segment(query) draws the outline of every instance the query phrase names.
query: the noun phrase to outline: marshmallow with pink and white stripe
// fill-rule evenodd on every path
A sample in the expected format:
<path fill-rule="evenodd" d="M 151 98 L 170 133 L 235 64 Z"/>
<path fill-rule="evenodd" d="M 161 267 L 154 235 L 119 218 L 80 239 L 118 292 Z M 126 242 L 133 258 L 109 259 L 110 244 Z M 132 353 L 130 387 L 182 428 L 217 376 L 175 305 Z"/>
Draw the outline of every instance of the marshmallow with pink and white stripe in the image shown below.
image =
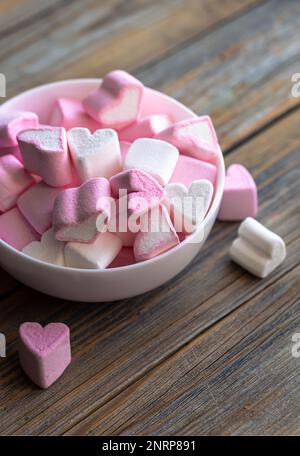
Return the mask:
<path fill-rule="evenodd" d="M 25 168 L 32 173 L 42 177 L 45 183 L 54 187 L 61 187 L 71 184 L 73 179 L 70 156 L 69 156 L 67 143 L 66 130 L 61 127 L 44 127 L 40 128 L 30 129 L 25 130 L 18 134 L 18 141 Z"/>
<path fill-rule="evenodd" d="M 180 241 L 169 216 L 167 209 L 162 204 L 154 209 L 145 214 L 141 218 L 141 231 L 136 234 L 133 248 L 136 261 L 144 261 L 153 258 L 178 245 Z"/>
<path fill-rule="evenodd" d="M 143 84 L 131 75 L 124 71 L 120 70 L 116 70 L 107 74 L 104 78 L 99 88 L 87 96 L 83 101 L 83 105 L 87 113 L 105 128 L 109 128 L 120 129 L 129 125 L 136 121 L 139 115 L 140 111 L 144 88 Z"/>
<path fill-rule="evenodd" d="M 88 243 L 94 240 L 100 230 L 104 230 L 109 221 L 111 213 L 110 184 L 105 178 L 95 178 L 86 182 L 79 187 L 66 189 L 59 194 L 54 202 L 53 215 L 53 226 L 56 238 L 61 241 L 66 241 Z"/>
<path fill-rule="evenodd" d="M 69 98 L 58 98 L 55 103 L 49 121 L 50 125 L 55 126 L 64 127 L 67 131 L 73 128 L 88 128 L 92 133 L 101 127 L 100 124 L 93 119 L 86 113 L 80 100 Z"/>
<path fill-rule="evenodd" d="M 158 139 L 169 142 L 179 149 L 182 153 L 201 160 L 214 163 L 219 149 L 217 136 L 211 120 L 209 116 L 205 115 L 197 118 L 192 118 L 175 123 L 159 133 L 156 137 Z"/>
<path fill-rule="evenodd" d="M 23 111 L 2 111 L 0 114 L 0 148 L 14 147 L 18 145 L 17 136 L 20 132 L 26 129 L 38 127 L 39 123 L 38 117 L 35 113 L 31 112 Z"/>
<path fill-rule="evenodd" d="M 8 154 L 0 157 L 0 212 L 4 212 L 10 209 L 16 205 L 19 196 L 35 183 L 34 179 L 30 174 L 25 171 L 24 167 L 18 159 L 12 154 Z"/>
<path fill-rule="evenodd" d="M 73 162 L 81 183 L 93 178 L 99 177 L 108 178 L 121 171 L 122 167 L 122 160 L 117 133 L 111 129 L 98 129 L 92 134 L 87 128 L 74 128 L 68 131 L 68 142 Z"/>
<path fill-rule="evenodd" d="M 156 136 L 160 132 L 170 126 L 172 122 L 168 116 L 163 114 L 157 114 L 153 115 L 139 119 L 131 125 L 123 129 L 118 133 L 120 141 L 124 141 L 131 142 L 139 138 L 152 138 Z"/>

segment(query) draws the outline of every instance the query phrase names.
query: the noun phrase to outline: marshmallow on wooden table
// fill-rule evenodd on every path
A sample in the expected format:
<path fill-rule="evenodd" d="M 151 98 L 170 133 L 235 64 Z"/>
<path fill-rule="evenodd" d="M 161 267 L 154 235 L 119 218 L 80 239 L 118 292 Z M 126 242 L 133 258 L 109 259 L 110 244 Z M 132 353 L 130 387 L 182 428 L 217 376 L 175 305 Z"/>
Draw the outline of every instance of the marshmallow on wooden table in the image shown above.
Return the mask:
<path fill-rule="evenodd" d="M 125 141 L 132 142 L 139 138 L 152 138 L 157 135 L 160 131 L 165 130 L 172 123 L 168 115 L 161 114 L 157 114 L 142 118 L 141 118 L 131 125 L 121 130 L 118 134 L 120 141 Z"/>
<path fill-rule="evenodd" d="M 67 242 L 65 249 L 65 263 L 68 267 L 87 269 L 106 269 L 118 255 L 122 247 L 122 242 L 117 235 L 107 232 L 104 233 L 99 233 L 94 241 L 89 244 L 74 242 Z"/>
<path fill-rule="evenodd" d="M 141 231 L 137 233 L 134 243 L 133 250 L 134 248 L 134 254 L 136 261 L 142 261 L 153 258 L 179 244 L 179 238 L 173 226 L 167 210 L 162 204 L 142 216 L 141 219 Z"/>
<path fill-rule="evenodd" d="M 69 185 L 73 179 L 70 156 L 69 156 L 67 143 L 66 130 L 60 127 L 45 127 L 25 130 L 18 134 L 18 141 L 25 168 L 30 172 L 41 176 L 48 185 L 55 187 L 59 187 Z"/>
<path fill-rule="evenodd" d="M 35 241 L 26 246 L 22 251 L 27 255 L 45 262 L 61 266 L 64 266 L 64 242 L 56 240 L 53 229 L 51 228 L 45 232 L 42 236 L 40 241 Z"/>
<path fill-rule="evenodd" d="M 122 164 L 123 163 L 127 154 L 127 153 L 131 146 L 131 143 L 129 142 L 124 141 L 120 141 L 120 148 L 122 160 Z"/>
<path fill-rule="evenodd" d="M 182 232 L 188 234 L 192 233 L 203 220 L 210 206 L 212 200 L 214 188 L 210 181 L 204 179 L 202 180 L 194 180 L 187 189 L 183 184 L 177 183 L 170 183 L 165 188 L 166 196 L 164 203 L 170 211 L 174 226 L 177 232 Z"/>
<path fill-rule="evenodd" d="M 40 236 L 26 220 L 18 209 L 19 208 L 14 208 L 0 215 L 0 239 L 4 241 L 16 249 L 21 250 L 27 245 L 34 241 L 39 240 Z"/>
<path fill-rule="evenodd" d="M 113 261 L 108 267 L 109 269 L 113 268 L 122 267 L 134 264 L 135 260 L 133 250 L 131 247 L 123 247 L 116 258 Z"/>
<path fill-rule="evenodd" d="M 270 274 L 274 269 L 282 263 L 286 256 L 286 249 L 284 241 L 276 234 L 251 217 L 247 217 L 241 224 L 238 230 L 238 237 L 232 244 L 230 250 L 230 255 L 233 260 L 234 261 L 245 269 L 258 277 L 263 278 Z"/>
<path fill-rule="evenodd" d="M 101 127 L 100 125 L 86 113 L 80 100 L 69 98 L 60 98 L 56 100 L 50 119 L 49 123 L 54 126 L 64 127 L 67 131 L 74 127 L 81 128 L 88 128 L 92 133 Z"/>
<path fill-rule="evenodd" d="M 83 101 L 83 106 L 87 113 L 104 127 L 108 127 L 120 129 L 129 125 L 135 121 L 138 117 L 140 110 L 144 87 L 142 83 L 132 76 L 124 71 L 120 70 L 116 70 L 107 74 L 104 78 L 99 88 L 87 96 Z"/>
<path fill-rule="evenodd" d="M 10 112 L 6 111 L 2 111 L 0 114 L 0 147 L 11 147 L 18 146 L 17 135 L 23 130 L 31 128 L 38 127 L 39 123 L 38 117 L 35 113 L 31 112 L 21 111 L 14 111 Z"/>
<path fill-rule="evenodd" d="M 57 239 L 63 241 L 75 241 L 86 243 L 93 241 L 98 233 L 97 229 L 103 228 L 109 222 L 111 211 L 110 186 L 108 181 L 104 178 L 95 178 L 86 182 L 79 187 L 75 188 L 66 189 L 61 192 L 55 200 L 53 212 L 53 226 L 55 233 Z"/>
<path fill-rule="evenodd" d="M 163 186 L 168 183 L 174 171 L 179 156 L 179 152 L 175 147 L 168 143 L 157 139 L 142 138 L 135 141 L 130 148 L 124 160 L 123 169 L 126 170 L 134 168 L 140 169 L 152 175 Z"/>
<path fill-rule="evenodd" d="M 27 220 L 39 234 L 42 234 L 52 226 L 52 213 L 55 199 L 63 190 L 63 188 L 57 188 L 49 186 L 43 182 L 40 182 L 29 189 L 19 197 L 17 205 L 19 209 Z"/>
<path fill-rule="evenodd" d="M 37 323 L 33 322 L 22 323 L 19 329 L 19 355 L 20 363 L 24 371 L 31 380 L 39 387 L 45 389 L 52 385 L 63 373 L 71 361 L 70 333 L 69 329 L 64 323 L 51 323 L 44 327 Z"/>
<path fill-rule="evenodd" d="M 215 161 L 218 151 L 218 141 L 216 133 L 211 120 L 209 116 L 203 116 L 196 118 L 192 118 L 177 122 L 159 133 L 156 138 L 169 142 L 178 148 L 182 153 L 204 161 L 213 162 Z"/>
<path fill-rule="evenodd" d="M 209 180 L 214 186 L 217 175 L 217 170 L 216 166 L 210 163 L 200 160 L 184 155 L 180 154 L 179 158 L 169 183 L 181 183 L 187 186 L 194 180 L 205 179 Z"/>
<path fill-rule="evenodd" d="M 117 173 L 122 169 L 122 161 L 119 142 L 117 133 L 111 129 L 100 129 L 91 134 L 89 130 L 84 128 L 74 128 L 68 131 L 68 141 L 73 162 L 81 182 L 84 182 L 89 179 L 95 177 L 103 177 L 108 178 Z"/>
<path fill-rule="evenodd" d="M 257 213 L 257 190 L 255 182 L 249 172 L 244 166 L 237 164 L 233 164 L 227 169 L 224 187 L 220 209 L 218 215 L 218 220 L 229 221 L 238 221 L 243 220 L 247 217 L 255 217 Z"/>
<path fill-rule="evenodd" d="M 13 155 L 7 155 L 0 157 L 0 212 L 4 212 L 10 209 L 16 205 L 19 195 L 23 193 L 27 188 L 34 184 L 34 180 L 32 176 L 26 172 L 23 166 L 19 160 Z"/>

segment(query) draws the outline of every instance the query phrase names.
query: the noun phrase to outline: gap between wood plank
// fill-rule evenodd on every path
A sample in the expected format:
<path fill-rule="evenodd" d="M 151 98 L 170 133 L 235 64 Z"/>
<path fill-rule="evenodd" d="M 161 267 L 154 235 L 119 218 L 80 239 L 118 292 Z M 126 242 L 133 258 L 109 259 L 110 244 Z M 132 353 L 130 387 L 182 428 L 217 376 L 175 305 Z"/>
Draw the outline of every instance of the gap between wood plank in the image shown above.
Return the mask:
<path fill-rule="evenodd" d="M 263 292 L 279 280 L 283 278 L 287 274 L 297 266 L 293 265 L 281 274 L 273 277 L 272 281 L 255 293 L 248 299 L 233 310 L 231 311 L 224 317 L 207 326 L 205 330 L 195 334 L 192 339 L 183 343 L 180 347 L 178 347 L 170 353 L 148 368 L 146 368 L 139 374 L 138 374 L 134 380 L 130 382 L 125 386 L 119 389 L 116 393 L 111 395 L 108 400 L 103 402 L 100 406 L 98 406 L 84 417 L 74 424 L 73 423 L 71 427 L 64 431 L 64 434 L 80 423 L 84 419 L 91 415 L 105 404 L 107 404 L 113 400 L 133 385 L 139 381 L 144 377 L 174 356 L 199 337 L 202 337 L 206 332 L 210 330 L 228 317 L 240 308 L 250 301 Z M 69 394 L 79 389 L 87 382 L 82 382 L 84 383 L 78 385 L 73 389 L 67 392 Z M 43 410 L 43 414 L 49 409 L 53 408 L 53 403 Z M 14 434 L 24 427 L 24 424 L 14 431 Z M 220 294 L 221 290 L 220 290 L 209 298 L 212 299 L 216 295 Z M 31 420 L 26 422 L 25 427 L 26 427 L 30 424 Z M 36 415 L 33 419 L 34 420 L 40 415 Z M 2 432 L 6 430 L 4 429 Z"/>
<path fill-rule="evenodd" d="M 91 432 L 97 428 L 97 424 L 96 423 L 97 419 L 97 415 L 94 420 L 92 418 L 91 423 L 88 419 L 87 421 L 87 425 L 89 422 L 88 428 L 83 425 L 82 430 L 91 430 Z M 190 343 L 191 347 L 199 346 L 201 342 L 205 338 L 203 334 L 202 334 L 198 337 L 198 341 L 199 342 L 195 343 L 195 340 Z M 151 378 L 152 378 L 155 383 L 155 378 L 158 378 L 160 370 L 158 368 L 154 370 L 158 371 L 151 374 L 154 374 L 145 383 L 147 384 L 151 383 Z M 144 387 L 142 386 L 144 382 L 140 381 L 140 388 L 138 385 L 136 389 L 139 389 L 139 391 L 143 390 Z M 221 358 L 219 356 L 214 362 L 205 367 L 207 369 Z M 121 404 L 126 405 L 127 400 L 125 395 L 124 400 L 119 401 Z M 280 316 L 282 312 L 281 313 L 282 306 L 276 311 L 275 315 L 279 314 Z M 190 386 L 186 386 L 188 387 L 184 390 L 184 396 L 190 390 Z M 130 392 L 130 396 L 132 397 L 135 390 L 134 386 Z M 107 412 L 107 404 L 103 404 L 104 413 L 105 415 L 105 409 Z M 173 364 L 170 359 L 166 367 L 171 365 Z M 224 325 L 224 321 L 219 323 L 219 327 L 223 327 L 221 326 Z M 239 339 L 238 344 L 240 344 L 242 340 L 246 339 L 243 336 L 242 339 Z M 154 402 L 159 404 L 159 398 L 156 398 Z M 221 357 L 225 357 L 225 356 L 228 351 L 225 351 L 222 355 Z M 266 289 L 262 291 L 265 295 L 266 294 L 266 290 L 270 287 L 266 287 Z M 249 337 L 253 331 L 250 331 L 246 337 Z M 287 307 L 285 302 L 285 305 L 286 311 L 289 307 L 289 303 Z M 260 293 L 254 298 L 257 302 L 257 297 L 261 294 Z M 178 382 L 182 377 L 183 376 L 179 376 L 177 380 Z M 248 309 L 251 308 L 251 304 L 252 303 L 248 304 Z M 90 428 L 93 424 L 94 422 L 96 427 Z M 285 275 L 282 275 L 281 280 L 280 278 L 281 282 Z M 187 375 L 187 371 L 185 370 L 184 376 Z M 255 318 L 254 318 L 250 320 L 254 322 L 255 322 Z M 166 369 L 165 371 L 164 378 L 166 378 Z M 229 321 L 235 319 L 229 318 L 228 318 Z M 192 367 L 195 369 L 197 365 L 197 364 Z M 81 432 L 80 425 L 79 427 L 79 433 Z M 260 323 L 257 327 L 255 328 L 260 328 Z M 226 338 L 226 342 L 231 339 L 231 338 L 227 339 Z M 205 356 L 202 360 L 202 361 L 206 359 L 206 357 Z M 98 415 L 98 424 L 99 422 L 99 413 Z M 299 270 L 299 266 L 295 269 Z M 276 286 L 276 282 L 272 283 Z M 222 346 L 223 344 L 224 338 L 223 340 L 222 338 Z M 186 353 L 190 352 L 186 349 Z M 177 398 L 181 397 L 181 394 L 180 396 L 176 396 Z M 151 402 L 147 405 L 151 406 Z M 106 417 L 107 419 L 108 415 L 106 412 Z M 270 309 L 270 306 L 265 307 Z M 241 308 L 240 313 L 243 312 Z M 248 319 L 247 324 L 249 324 L 249 320 Z M 231 350 L 234 346 L 234 344 L 231 348 Z M 194 369 L 189 369 L 191 371 Z M 220 349 L 221 345 L 219 345 Z M 176 359 L 175 357 L 175 361 L 176 363 Z M 197 370 L 197 374 L 198 376 L 198 372 Z M 180 359 L 180 357 L 177 358 Z M 140 394 L 139 397 L 141 397 Z M 291 271 L 293 270 L 292 268 Z M 240 306 L 243 307 L 245 306 Z M 109 408 L 109 403 L 108 406 Z M 123 431 L 124 433 L 124 428 Z"/>
<path fill-rule="evenodd" d="M 249 134 L 247 135 L 241 140 L 235 143 L 231 146 L 225 149 L 223 153 L 224 157 L 226 157 L 236 150 L 240 147 L 244 146 L 247 142 L 251 141 L 254 137 L 263 133 L 274 125 L 295 112 L 300 109 L 300 100 L 297 105 L 293 106 L 284 112 L 276 116 L 258 128 L 254 130 Z"/>
<path fill-rule="evenodd" d="M 268 322 L 272 321 L 273 317 L 278 317 L 287 310 L 280 308 L 280 309 L 260 322 L 260 324 L 251 329 L 252 330 L 239 340 L 239 344 L 240 343 L 245 340 L 253 333 L 263 326 Z M 274 331 L 268 334 L 262 341 L 260 340 L 258 345 L 254 346 L 247 354 L 248 355 L 255 352 L 261 343 L 265 342 L 271 337 L 277 333 L 275 328 Z M 219 361 L 229 353 L 232 348 L 233 347 L 229 347 L 228 350 L 221 354 L 219 357 L 205 368 L 209 368 Z M 239 330 L 239 331 L 246 327 L 251 321 L 255 321 L 256 317 L 254 317 L 245 323 Z M 293 301 L 289 302 L 289 306 L 293 306 L 298 300 L 296 297 Z M 182 430 L 186 428 L 187 424 L 177 431 L 179 436 Z M 218 367 L 210 372 L 210 375 L 218 371 Z M 213 395 L 212 396 L 217 406 L 218 404 Z M 226 339 L 226 342 L 230 341 L 231 337 L 228 339 Z M 191 372 L 197 365 L 190 369 Z M 209 380 L 209 377 L 204 377 L 204 379 Z M 292 267 L 287 273 L 292 271 L 293 269 Z M 274 394 L 274 392 L 270 392 L 269 395 Z M 265 291 L 270 287 L 266 287 Z M 236 333 L 232 335 L 233 338 Z M 204 369 L 201 371 L 199 372 L 204 372 Z M 283 275 L 281 278 L 285 277 Z M 273 304 L 271 302 L 270 306 Z M 205 359 L 209 357 L 203 358 Z"/>
<path fill-rule="evenodd" d="M 22 27 L 26 27 L 32 25 L 34 28 L 34 22 L 37 20 L 47 17 L 53 12 L 54 12 L 61 7 L 65 6 L 75 1 L 73 0 L 62 0 L 57 3 L 53 5 L 46 6 L 45 9 L 42 10 L 35 14 L 34 14 L 30 17 L 26 18 L 15 24 L 14 24 L 6 29 L 0 31 L 0 39 L 9 35 L 13 34 L 17 31 L 19 31 Z"/>
<path fill-rule="evenodd" d="M 194 35 L 181 43 L 175 48 L 170 50 L 166 52 L 158 58 L 156 58 L 145 64 L 140 66 L 138 66 L 133 69 L 134 73 L 144 72 L 145 71 L 150 70 L 153 64 L 157 65 L 158 64 L 165 59 L 170 57 L 183 50 L 190 45 L 191 45 L 196 41 L 198 41 L 222 27 L 239 18 L 248 14 L 254 10 L 260 8 L 265 4 L 270 3 L 270 0 L 257 0 L 254 4 L 248 5 L 243 9 L 235 13 L 228 17 L 221 19 L 217 22 L 208 28 Z"/>
<path fill-rule="evenodd" d="M 258 297 L 261 293 L 265 293 L 270 287 L 283 278 L 293 270 L 297 268 L 297 266 L 293 266 L 277 277 L 265 287 L 245 301 L 241 305 L 229 312 L 226 316 L 210 325 L 205 328 L 205 330 L 200 332 L 187 342 L 183 344 L 180 348 L 167 355 L 165 358 L 142 373 L 132 382 L 120 390 L 114 395 L 111 396 L 108 401 L 103 403 L 100 407 L 95 408 L 95 410 L 91 412 L 74 424 L 68 429 L 64 431 L 62 435 L 66 434 L 79 424 L 79 423 L 90 416 L 104 405 L 107 405 L 117 397 L 147 376 L 151 372 L 159 369 L 160 366 L 170 361 L 174 356 L 178 356 L 180 352 L 184 352 L 188 346 L 194 344 L 197 339 L 205 337 L 205 334 L 209 332 L 213 328 L 219 325 L 224 321 L 229 318 L 239 309 L 254 299 Z M 223 354 L 205 368 L 212 366 L 219 359 L 225 354 Z M 259 328 L 264 322 L 273 317 L 268 317 L 254 329 Z M 230 341 L 230 339 L 234 337 L 235 333 L 232 333 L 226 341 Z M 209 358 L 211 354 L 208 354 L 206 357 L 201 359 L 201 362 Z M 185 375 L 195 368 L 196 364 L 190 370 L 186 370 Z M 253 330 L 241 339 L 242 340 L 250 335 Z M 250 322 L 248 321 L 244 326 L 245 326 Z M 251 321 L 255 320 L 254 316 Z M 268 307 L 272 305 L 272 303 L 270 303 Z M 155 400 L 159 399 L 159 397 Z"/>

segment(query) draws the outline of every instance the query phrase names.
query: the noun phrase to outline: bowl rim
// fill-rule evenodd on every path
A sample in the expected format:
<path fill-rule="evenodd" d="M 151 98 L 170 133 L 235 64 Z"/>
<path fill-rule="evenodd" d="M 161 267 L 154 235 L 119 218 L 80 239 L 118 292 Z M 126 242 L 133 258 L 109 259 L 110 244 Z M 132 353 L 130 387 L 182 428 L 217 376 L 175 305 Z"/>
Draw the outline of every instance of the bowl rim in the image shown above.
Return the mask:
<path fill-rule="evenodd" d="M 11 245 L 0 239 L 0 250 L 3 249 L 13 254 L 36 264 L 39 264 L 45 267 L 66 273 L 66 271 L 88 274 L 112 274 L 121 271 L 138 269 L 156 262 L 173 254 L 188 244 L 197 244 L 202 241 L 192 242 L 192 239 L 196 237 L 199 233 L 211 219 L 221 200 L 224 185 L 225 175 L 225 167 L 224 158 L 220 146 L 218 148 L 217 161 L 216 165 L 218 170 L 217 178 L 217 182 L 214 193 L 213 201 L 203 221 L 192 234 L 188 236 L 176 246 L 157 256 L 147 260 L 129 265 L 103 269 L 97 269 L 75 268 L 67 266 L 62 266 L 46 262 L 30 256 L 16 249 Z M 61 86 L 71 84 L 97 84 L 101 83 L 101 78 L 77 78 L 73 79 L 61 80 L 40 85 L 22 92 L 6 101 L 0 107 L 0 111 L 5 110 L 6 105 L 15 102 L 21 97 L 31 95 L 37 95 L 37 93 L 58 85 Z M 199 116 L 179 101 L 170 96 L 149 87 L 145 86 L 146 90 L 157 94 L 162 98 L 176 105 L 192 118 Z"/>

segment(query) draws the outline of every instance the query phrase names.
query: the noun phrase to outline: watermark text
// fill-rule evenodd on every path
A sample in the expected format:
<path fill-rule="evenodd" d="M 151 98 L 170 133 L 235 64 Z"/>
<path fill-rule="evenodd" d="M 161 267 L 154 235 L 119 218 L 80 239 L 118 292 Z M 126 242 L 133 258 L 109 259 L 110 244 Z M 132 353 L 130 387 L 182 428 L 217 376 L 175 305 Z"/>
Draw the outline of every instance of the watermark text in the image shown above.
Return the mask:
<path fill-rule="evenodd" d="M 294 98 L 296 98 L 300 97 L 300 73 L 294 73 L 291 78 L 292 83 L 294 83 L 291 90 L 291 93 Z"/>
<path fill-rule="evenodd" d="M 4 74 L 0 73 L 0 96 L 1 98 L 5 98 L 6 96 L 6 78 Z"/>
<path fill-rule="evenodd" d="M 0 358 L 5 358 L 6 356 L 6 339 L 4 334 L 0 333 Z"/>

